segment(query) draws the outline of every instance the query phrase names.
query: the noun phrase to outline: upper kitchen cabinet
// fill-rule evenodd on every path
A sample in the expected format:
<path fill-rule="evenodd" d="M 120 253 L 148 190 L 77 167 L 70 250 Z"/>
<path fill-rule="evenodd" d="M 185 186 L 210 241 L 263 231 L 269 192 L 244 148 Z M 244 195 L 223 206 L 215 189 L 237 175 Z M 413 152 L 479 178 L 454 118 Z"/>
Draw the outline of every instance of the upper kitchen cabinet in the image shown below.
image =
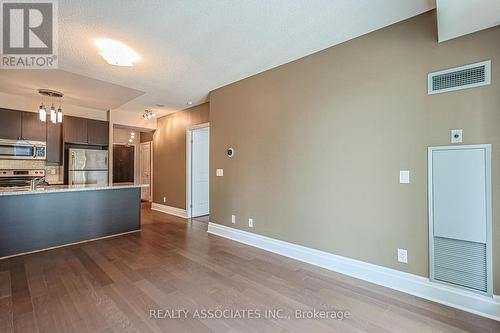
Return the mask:
<path fill-rule="evenodd" d="M 21 138 L 25 140 L 36 141 L 41 141 L 46 142 L 46 123 L 41 121 L 40 121 L 38 113 L 28 112 L 19 112 L 22 113 L 22 129 Z"/>
<path fill-rule="evenodd" d="M 88 131 L 88 144 L 106 146 L 109 144 L 109 122 L 105 121 L 94 120 L 88 119 L 87 125 Z"/>
<path fill-rule="evenodd" d="M 109 143 L 109 122 L 82 118 L 69 116 L 65 116 L 63 122 L 63 142 L 78 144 L 86 144 L 103 146 L 107 146 Z"/>
<path fill-rule="evenodd" d="M 87 119 L 77 117 L 69 116 L 64 116 L 63 123 L 63 138 L 64 142 L 70 143 L 81 144 L 88 144 L 87 127 Z"/>
<path fill-rule="evenodd" d="M 0 108 L 0 139 L 8 139 L 17 140 L 21 139 L 22 135 L 22 112 L 17 111 L 13 110 Z"/>
<path fill-rule="evenodd" d="M 54 164 L 58 165 L 62 164 L 62 126 L 59 122 L 55 124 L 49 121 L 47 123 L 47 143 L 46 160 L 48 164 Z"/>

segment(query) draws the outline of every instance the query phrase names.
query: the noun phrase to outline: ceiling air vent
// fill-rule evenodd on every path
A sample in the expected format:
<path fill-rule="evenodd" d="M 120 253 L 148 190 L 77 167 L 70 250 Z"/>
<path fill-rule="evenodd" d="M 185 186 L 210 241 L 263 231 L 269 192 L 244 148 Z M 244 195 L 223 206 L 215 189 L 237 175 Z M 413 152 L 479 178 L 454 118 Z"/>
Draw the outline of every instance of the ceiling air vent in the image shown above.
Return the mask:
<path fill-rule="evenodd" d="M 428 74 L 428 95 L 466 89 L 491 84 L 491 60 L 463 66 L 445 70 Z"/>

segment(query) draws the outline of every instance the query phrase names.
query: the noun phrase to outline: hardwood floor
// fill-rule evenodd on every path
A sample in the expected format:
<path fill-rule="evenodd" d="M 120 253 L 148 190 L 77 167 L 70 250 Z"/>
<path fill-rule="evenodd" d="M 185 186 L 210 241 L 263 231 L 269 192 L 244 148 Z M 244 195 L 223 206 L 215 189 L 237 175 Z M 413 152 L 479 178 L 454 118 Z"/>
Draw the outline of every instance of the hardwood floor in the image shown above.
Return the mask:
<path fill-rule="evenodd" d="M 0 332 L 374 332 L 500 332 L 500 323 L 348 277 L 211 235 L 206 234 L 207 225 L 205 221 L 190 221 L 152 211 L 144 205 L 142 232 L 4 260 L 0 261 Z M 196 309 L 240 309 L 280 309 L 292 315 L 292 319 L 167 319 L 150 318 L 150 310 L 188 309 L 192 315 Z M 319 320 L 295 319 L 292 314 L 298 309 L 332 309 L 349 311 L 351 316 L 345 320 L 323 319 Z"/>

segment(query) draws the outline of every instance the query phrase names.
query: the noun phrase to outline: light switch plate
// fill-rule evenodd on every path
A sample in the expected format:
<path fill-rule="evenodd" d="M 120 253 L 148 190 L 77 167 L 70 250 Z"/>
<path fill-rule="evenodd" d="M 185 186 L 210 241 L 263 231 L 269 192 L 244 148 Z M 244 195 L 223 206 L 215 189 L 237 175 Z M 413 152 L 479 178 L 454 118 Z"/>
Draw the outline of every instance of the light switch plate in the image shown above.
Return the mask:
<path fill-rule="evenodd" d="M 249 218 L 248 223 L 250 228 L 253 228 L 254 226 L 254 220 L 251 218 Z"/>
<path fill-rule="evenodd" d="M 401 170 L 400 173 L 400 184 L 409 184 L 410 182 L 410 171 L 408 170 Z"/>
<path fill-rule="evenodd" d="M 398 248 L 398 262 L 405 263 L 407 264 L 408 262 L 408 257 L 407 250 Z"/>
<path fill-rule="evenodd" d="M 452 129 L 451 132 L 451 143 L 462 143 L 463 141 L 463 130 L 461 129 Z"/>
<path fill-rule="evenodd" d="M 231 223 L 234 224 L 236 223 L 236 217 L 237 216 L 233 215 L 231 217 Z"/>
<path fill-rule="evenodd" d="M 216 176 L 218 177 L 222 177 L 223 175 L 223 169 L 216 169 Z"/>

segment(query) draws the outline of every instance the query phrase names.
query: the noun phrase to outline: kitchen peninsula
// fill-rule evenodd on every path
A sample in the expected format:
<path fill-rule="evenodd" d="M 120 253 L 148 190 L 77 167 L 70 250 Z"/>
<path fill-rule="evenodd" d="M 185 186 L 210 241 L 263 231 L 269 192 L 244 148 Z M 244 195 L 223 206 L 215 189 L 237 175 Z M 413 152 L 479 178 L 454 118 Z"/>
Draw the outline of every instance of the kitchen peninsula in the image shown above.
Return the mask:
<path fill-rule="evenodd" d="M 141 206 L 140 195 L 141 185 L 62 185 L 39 188 L 34 190 L 6 190 L 0 191 L 0 258 L 12 256 L 66 245 L 120 234 L 139 231 L 141 227 L 140 216 Z"/>

